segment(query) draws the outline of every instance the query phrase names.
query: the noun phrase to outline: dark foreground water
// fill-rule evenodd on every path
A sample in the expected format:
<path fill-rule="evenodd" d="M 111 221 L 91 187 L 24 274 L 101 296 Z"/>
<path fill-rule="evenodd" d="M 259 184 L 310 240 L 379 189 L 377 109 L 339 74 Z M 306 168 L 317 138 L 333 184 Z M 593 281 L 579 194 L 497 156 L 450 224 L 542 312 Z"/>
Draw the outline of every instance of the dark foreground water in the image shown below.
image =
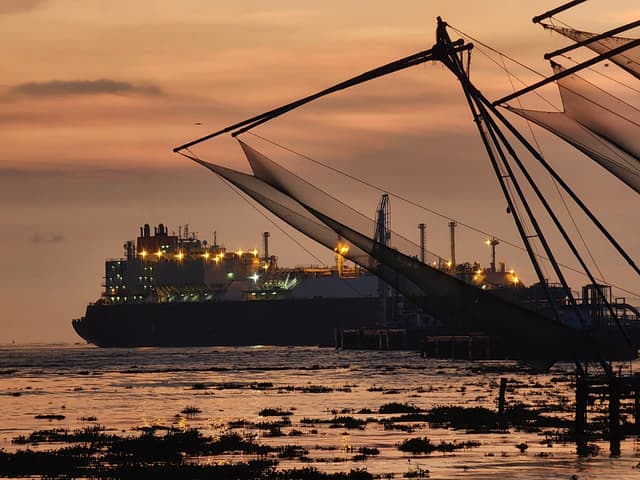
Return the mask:
<path fill-rule="evenodd" d="M 571 365 L 559 365 L 544 374 L 528 371 L 511 362 L 460 362 L 425 359 L 413 352 L 382 352 L 336 351 L 332 349 L 255 347 L 251 348 L 127 349 L 105 349 L 77 346 L 0 347 L 0 448 L 11 453 L 21 449 L 50 450 L 64 445 L 43 442 L 25 445 L 12 441 L 38 430 L 79 429 L 98 424 L 118 436 L 139 436 L 143 427 L 156 427 L 160 436 L 166 427 L 201 430 L 202 434 L 216 438 L 233 431 L 268 446 L 296 446 L 303 454 L 277 457 L 277 469 L 312 467 L 322 472 L 348 472 L 357 468 L 384 478 L 557 479 L 607 479 L 640 478 L 639 447 L 636 438 L 624 439 L 621 457 L 609 458 L 607 442 L 592 440 L 593 456 L 577 457 L 573 443 L 563 440 L 564 428 L 533 423 L 527 428 L 490 429 L 473 427 L 473 417 L 464 425 L 438 424 L 419 414 L 402 419 L 397 404 L 414 408 L 416 412 L 433 412 L 436 406 L 496 408 L 500 378 L 508 377 L 507 406 L 540 412 L 556 419 L 571 419 L 574 393 Z M 435 445 L 471 442 L 468 447 L 446 452 L 415 454 L 398 449 L 407 440 L 426 437 Z M 252 453 L 226 453 L 191 460 L 205 463 L 250 461 Z M 597 401 L 590 409 L 590 419 L 602 417 L 605 405 Z"/>

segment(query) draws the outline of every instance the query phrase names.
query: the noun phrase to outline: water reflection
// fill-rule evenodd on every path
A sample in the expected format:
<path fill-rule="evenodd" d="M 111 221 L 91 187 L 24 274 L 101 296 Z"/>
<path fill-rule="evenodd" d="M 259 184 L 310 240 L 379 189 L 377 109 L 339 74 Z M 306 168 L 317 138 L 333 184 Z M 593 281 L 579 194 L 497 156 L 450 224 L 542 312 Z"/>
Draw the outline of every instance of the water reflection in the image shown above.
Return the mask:
<path fill-rule="evenodd" d="M 608 444 L 599 441 L 591 442 L 601 453 L 595 457 L 577 458 L 573 443 L 562 443 L 562 428 L 553 425 L 527 429 L 458 429 L 439 427 L 425 415 L 439 406 L 479 407 L 495 413 L 501 377 L 507 377 L 506 407 L 521 405 L 525 411 L 533 409 L 563 421 L 572 419 L 573 383 L 572 365 L 559 365 L 545 373 L 530 372 L 511 362 L 474 363 L 424 359 L 412 352 L 339 351 L 316 348 L 275 348 L 103 349 L 81 346 L 40 346 L 0 348 L 0 447 L 9 453 L 25 446 L 12 443 L 12 439 L 45 429 L 62 428 L 71 431 L 99 424 L 115 435 L 139 435 L 142 429 L 154 429 L 160 434 L 170 428 L 185 429 L 196 428 L 204 435 L 216 438 L 231 433 L 253 437 L 258 444 L 274 447 L 279 469 L 312 466 L 324 472 L 346 472 L 355 468 L 392 478 L 428 470 L 431 478 L 564 478 L 574 475 L 616 479 L 630 475 L 637 463 L 635 439 L 624 440 L 620 459 L 607 458 Z M 446 447 L 417 455 L 398 448 L 404 441 L 427 438 L 431 445 Z M 247 453 L 202 456 L 203 463 L 247 459 Z M 28 446 L 37 449 L 52 449 L 46 442 Z M 594 407 L 594 420 L 604 411 L 597 403 Z"/>

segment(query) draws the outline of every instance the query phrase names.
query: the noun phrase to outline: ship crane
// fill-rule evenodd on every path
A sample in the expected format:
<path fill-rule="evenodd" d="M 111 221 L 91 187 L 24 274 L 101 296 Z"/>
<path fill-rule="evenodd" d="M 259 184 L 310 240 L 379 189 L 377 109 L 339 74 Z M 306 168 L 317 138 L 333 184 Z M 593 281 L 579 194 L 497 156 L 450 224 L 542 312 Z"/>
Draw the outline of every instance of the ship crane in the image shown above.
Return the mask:
<path fill-rule="evenodd" d="M 391 246 L 391 229 L 390 206 L 389 194 L 385 193 L 381 197 L 376 210 L 376 219 L 374 235 L 375 241 L 387 247 Z M 382 306 L 382 321 L 383 325 L 388 325 L 390 320 L 394 320 L 395 314 L 394 290 L 380 276 L 378 279 L 378 294 L 381 300 Z"/>

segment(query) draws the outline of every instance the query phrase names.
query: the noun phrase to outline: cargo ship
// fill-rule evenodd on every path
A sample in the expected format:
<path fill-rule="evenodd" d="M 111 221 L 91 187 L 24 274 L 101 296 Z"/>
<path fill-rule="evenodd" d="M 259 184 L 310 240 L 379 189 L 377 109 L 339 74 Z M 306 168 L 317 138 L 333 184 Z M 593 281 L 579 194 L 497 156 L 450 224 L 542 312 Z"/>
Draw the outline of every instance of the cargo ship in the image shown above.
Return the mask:
<path fill-rule="evenodd" d="M 177 235 L 162 224 L 152 228 L 146 223 L 135 241 L 125 242 L 123 258 L 105 260 L 104 291 L 97 301 L 88 305 L 84 317 L 72 321 L 73 329 L 87 342 L 103 347 L 127 347 L 158 346 L 162 347 L 276 345 L 335 346 L 337 332 L 346 329 L 381 327 L 392 322 L 403 327 L 424 326 L 430 319 L 406 302 L 396 299 L 393 303 L 382 300 L 379 280 L 360 267 L 349 265 L 337 251 L 335 265 L 285 268 L 278 265 L 276 256 L 269 253 L 269 232 L 263 232 L 263 250 L 231 251 L 218 244 L 214 233 L 213 243 L 198 239 L 186 226 L 180 228 Z"/>
<path fill-rule="evenodd" d="M 100 298 L 87 306 L 85 315 L 71 322 L 76 333 L 89 343 L 102 347 L 149 347 L 234 346 L 270 345 L 423 350 L 430 356 L 441 356 L 443 347 L 447 355 L 457 349 L 451 342 L 464 343 L 464 353 L 473 351 L 466 345 L 480 344 L 486 358 L 513 358 L 514 354 L 501 346 L 501 339 L 488 337 L 480 330 L 462 330 L 440 322 L 363 268 L 346 260 L 348 252 L 335 248 L 335 264 L 331 266 L 303 266 L 288 268 L 279 266 L 277 256 L 269 254 L 269 232 L 263 232 L 263 250 L 229 250 L 218 244 L 215 232 L 212 243 L 200 239 L 185 226 L 172 235 L 162 223 L 152 229 L 145 223 L 136 240 L 125 242 L 123 258 L 105 260 L 104 289 Z M 438 268 L 464 282 L 535 311 L 546 302 L 540 285 L 525 286 L 515 271 L 506 269 L 504 262 L 496 262 L 495 247 L 499 242 L 493 239 L 486 241 L 492 250 L 491 266 L 483 269 L 479 264 L 461 263 L 453 269 L 452 262 L 443 262 Z M 615 306 L 633 338 L 639 338 L 640 312 L 624 302 L 616 301 Z M 582 293 L 584 305 L 595 305 L 593 288 L 602 289 L 606 286 L 586 286 Z M 549 285 L 558 308 L 567 302 L 561 287 Z M 453 240 L 455 224 L 450 225 Z"/>

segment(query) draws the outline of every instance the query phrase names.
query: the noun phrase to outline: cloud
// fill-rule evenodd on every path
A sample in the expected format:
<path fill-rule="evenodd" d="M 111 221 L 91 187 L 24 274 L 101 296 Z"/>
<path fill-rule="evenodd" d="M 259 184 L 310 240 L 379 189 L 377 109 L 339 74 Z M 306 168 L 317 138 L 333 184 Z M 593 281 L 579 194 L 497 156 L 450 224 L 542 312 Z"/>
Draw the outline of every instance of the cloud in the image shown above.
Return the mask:
<path fill-rule="evenodd" d="M 0 3 L 0 14 L 9 14 L 20 13 L 28 11 L 35 9 L 41 5 L 45 3 L 45 0 L 2 0 Z"/>
<path fill-rule="evenodd" d="M 60 243 L 64 241 L 64 237 L 62 235 L 53 233 L 43 233 L 43 234 L 36 232 L 31 236 L 30 241 L 35 244 L 48 243 Z"/>
<path fill-rule="evenodd" d="M 141 85 L 137 85 L 127 82 L 119 81 L 108 79 L 100 79 L 96 80 L 79 80 L 63 81 L 57 80 L 45 82 L 32 82 L 20 84 L 10 87 L 6 95 L 10 97 L 22 96 L 39 97 L 43 97 L 77 95 L 94 95 L 101 94 L 124 95 L 131 94 L 154 95 L 162 95 L 163 93 L 159 87 L 151 84 Z"/>

